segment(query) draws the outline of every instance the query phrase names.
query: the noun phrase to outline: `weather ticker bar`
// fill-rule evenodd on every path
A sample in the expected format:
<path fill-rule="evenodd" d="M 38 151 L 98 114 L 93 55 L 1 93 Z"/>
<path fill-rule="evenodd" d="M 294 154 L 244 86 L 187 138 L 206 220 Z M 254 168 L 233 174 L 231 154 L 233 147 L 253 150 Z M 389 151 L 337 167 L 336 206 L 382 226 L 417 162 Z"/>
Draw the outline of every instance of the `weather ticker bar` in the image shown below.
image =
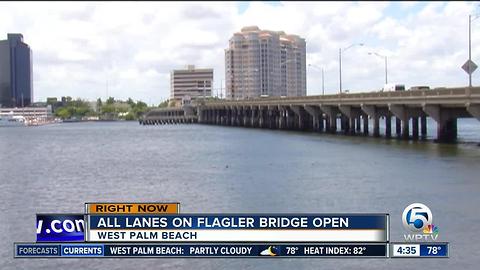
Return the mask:
<path fill-rule="evenodd" d="M 154 258 L 197 257 L 205 257 L 209 258 L 224 257 L 234 258 L 243 257 L 262 257 L 266 258 L 273 257 L 373 257 L 377 258 L 387 257 L 388 248 L 387 244 L 379 243 L 357 243 L 339 244 L 335 243 L 319 244 L 302 244 L 294 243 L 272 244 L 234 244 L 230 243 L 210 244 L 75 244 L 71 243 L 57 244 L 15 243 L 15 258 L 37 258 L 41 257 L 56 258 L 126 257 L 150 257 Z"/>

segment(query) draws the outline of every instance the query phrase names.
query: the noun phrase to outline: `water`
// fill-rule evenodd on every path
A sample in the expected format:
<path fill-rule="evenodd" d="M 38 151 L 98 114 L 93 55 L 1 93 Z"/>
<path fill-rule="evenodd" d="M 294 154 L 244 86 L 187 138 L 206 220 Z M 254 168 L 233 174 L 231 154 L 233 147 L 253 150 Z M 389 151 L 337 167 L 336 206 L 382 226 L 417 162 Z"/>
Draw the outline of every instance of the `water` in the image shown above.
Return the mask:
<path fill-rule="evenodd" d="M 480 238 L 475 230 L 480 222 L 478 207 L 480 203 L 480 147 L 474 144 L 441 145 L 428 142 L 408 142 L 372 138 L 239 128 L 193 125 L 141 126 L 134 122 L 114 122 L 110 123 L 72 123 L 23 128 L 0 128 L 0 236 L 0 269 L 156 269 L 160 268 L 181 269 L 271 269 L 343 268 L 366 269 L 401 269 L 418 267 L 436 269 L 477 269 L 480 262 L 480 252 L 477 247 Z M 401 215 L 404 208 L 412 202 L 422 202 L 432 209 L 435 224 L 440 228 L 439 241 L 450 241 L 451 255 L 448 259 L 169 259 L 13 259 L 13 242 L 35 242 L 35 213 L 67 212 L 82 213 L 84 201 L 180 201 L 183 213 L 315 213 L 386 212 L 391 214 L 391 240 L 402 241 L 404 230 L 401 224 Z M 479 122 L 467 121 L 467 125 L 459 124 L 459 135 L 462 140 L 480 142 Z"/>

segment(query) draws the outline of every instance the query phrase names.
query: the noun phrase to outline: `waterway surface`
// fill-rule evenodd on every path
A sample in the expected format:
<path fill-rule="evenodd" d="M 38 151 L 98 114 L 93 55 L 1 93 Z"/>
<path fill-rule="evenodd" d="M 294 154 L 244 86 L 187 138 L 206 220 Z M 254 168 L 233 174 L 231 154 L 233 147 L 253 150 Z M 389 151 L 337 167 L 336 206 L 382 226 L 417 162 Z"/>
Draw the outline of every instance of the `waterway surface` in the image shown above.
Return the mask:
<path fill-rule="evenodd" d="M 386 269 L 408 269 L 420 267 L 430 269 L 477 269 L 480 264 L 479 237 L 476 229 L 480 223 L 480 147 L 473 143 L 445 145 L 428 142 L 417 142 L 295 132 L 197 125 L 140 126 L 135 122 L 112 122 L 108 123 L 69 123 L 23 128 L 0 128 L 0 263 L 1 269 L 218 269 Z M 35 242 L 35 213 L 82 213 L 85 201 L 180 201 L 183 213 L 389 213 L 391 217 L 391 241 L 403 241 L 402 210 L 412 202 L 425 203 L 433 212 L 434 224 L 439 227 L 439 241 L 449 241 L 451 250 L 450 259 L 192 259 L 13 259 L 13 242 Z M 465 123 L 459 124 L 459 136 L 461 141 L 480 143 L 480 122 L 468 118 Z"/>

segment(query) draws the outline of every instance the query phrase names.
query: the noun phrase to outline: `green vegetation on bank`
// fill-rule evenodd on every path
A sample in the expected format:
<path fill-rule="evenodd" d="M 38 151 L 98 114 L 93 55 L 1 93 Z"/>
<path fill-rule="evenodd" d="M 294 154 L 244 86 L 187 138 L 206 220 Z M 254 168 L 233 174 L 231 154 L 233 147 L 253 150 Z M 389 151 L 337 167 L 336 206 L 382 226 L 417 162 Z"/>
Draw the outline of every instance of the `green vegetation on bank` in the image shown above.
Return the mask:
<path fill-rule="evenodd" d="M 120 100 L 116 100 L 112 97 L 110 97 L 104 101 L 100 98 L 93 102 L 78 98 L 74 100 L 70 97 L 62 97 L 62 101 L 59 101 L 55 98 L 47 98 L 47 104 L 52 105 L 53 111 L 56 116 L 62 119 L 86 119 L 113 120 L 137 120 L 150 109 L 144 101 L 135 101 L 130 98 L 126 101 Z"/>
<path fill-rule="evenodd" d="M 163 101 L 156 107 L 149 107 L 144 101 L 135 101 L 130 98 L 126 101 L 122 100 L 116 100 L 113 96 L 103 101 L 100 97 L 95 101 L 90 101 L 79 98 L 75 99 L 75 100 L 68 96 L 66 97 L 62 97 L 60 101 L 55 97 L 49 97 L 46 101 L 47 105 L 51 105 L 54 115 L 64 120 L 68 119 L 73 120 L 137 120 L 150 110 L 154 108 L 163 108 L 181 105 L 177 102 L 168 99 Z M 219 97 L 206 97 L 205 101 L 219 100 Z M 195 102 L 201 102 L 205 99 L 200 99 Z"/>

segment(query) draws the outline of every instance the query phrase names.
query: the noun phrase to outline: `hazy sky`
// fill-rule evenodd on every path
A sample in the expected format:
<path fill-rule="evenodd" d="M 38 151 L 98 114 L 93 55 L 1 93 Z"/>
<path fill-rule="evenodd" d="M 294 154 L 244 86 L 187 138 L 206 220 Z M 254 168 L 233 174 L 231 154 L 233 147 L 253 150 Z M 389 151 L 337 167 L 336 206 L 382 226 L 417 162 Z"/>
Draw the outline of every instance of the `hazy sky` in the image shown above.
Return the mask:
<path fill-rule="evenodd" d="M 224 52 L 230 37 L 244 26 L 256 25 L 263 29 L 280 31 L 305 37 L 307 45 L 307 70 L 307 95 L 321 94 L 321 67 L 325 68 L 325 93 L 337 93 L 339 88 L 338 49 L 356 43 L 365 43 L 363 47 L 355 46 L 344 52 L 342 59 L 343 88 L 354 92 L 379 90 L 384 84 L 384 59 L 367 54 L 371 50 L 388 56 L 388 68 L 389 82 L 403 83 L 408 87 L 415 85 L 446 86 L 463 86 L 468 84 L 468 75 L 460 68 L 468 58 L 468 15 L 480 12 L 479 2 L 453 2 L 287 2 L 61 2 L 0 2 L 0 39 L 6 39 L 7 33 L 22 33 L 33 51 L 34 99 L 39 102 L 47 97 L 67 95 L 94 100 L 98 97 L 112 96 L 123 99 L 131 98 L 157 104 L 170 96 L 170 70 L 193 64 L 199 67 L 214 68 L 214 94 L 218 92 L 224 77 Z M 472 22 L 472 60 L 480 65 L 480 18 Z M 480 69 L 473 74 L 473 85 L 480 85 Z"/>

